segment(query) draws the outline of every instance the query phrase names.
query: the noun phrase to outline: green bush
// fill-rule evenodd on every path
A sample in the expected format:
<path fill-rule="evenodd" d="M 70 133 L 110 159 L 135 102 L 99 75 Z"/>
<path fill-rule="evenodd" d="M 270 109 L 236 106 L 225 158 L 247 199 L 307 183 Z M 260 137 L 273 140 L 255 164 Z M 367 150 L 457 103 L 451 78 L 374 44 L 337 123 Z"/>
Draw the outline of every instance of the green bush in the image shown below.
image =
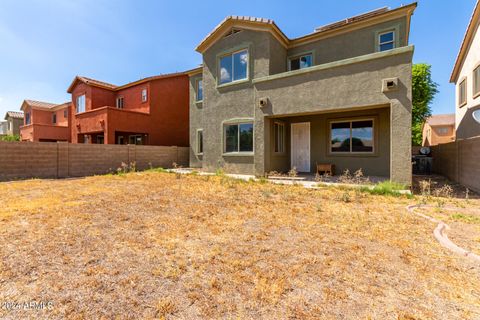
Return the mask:
<path fill-rule="evenodd" d="M 12 142 L 13 141 L 20 141 L 20 136 L 18 135 L 2 135 L 4 136 L 0 136 L 0 141 Z"/>
<path fill-rule="evenodd" d="M 373 188 L 366 187 L 362 187 L 361 190 L 368 193 L 376 195 L 381 195 L 400 196 L 405 195 L 399 191 L 408 189 L 406 186 L 401 184 L 390 181 L 385 181 L 375 185 Z"/>

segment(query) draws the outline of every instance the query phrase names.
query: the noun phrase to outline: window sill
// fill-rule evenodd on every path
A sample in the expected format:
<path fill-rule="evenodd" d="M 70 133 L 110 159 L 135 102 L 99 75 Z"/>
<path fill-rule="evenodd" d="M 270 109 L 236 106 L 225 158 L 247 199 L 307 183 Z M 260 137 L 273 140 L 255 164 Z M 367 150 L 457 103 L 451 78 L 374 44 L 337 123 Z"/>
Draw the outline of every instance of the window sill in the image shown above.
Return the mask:
<path fill-rule="evenodd" d="M 329 152 L 327 155 L 327 157 L 378 157 L 378 153 L 376 152 L 369 153 L 365 152 L 350 152 L 340 153 L 342 152 L 335 153 Z"/>
<path fill-rule="evenodd" d="M 479 97 L 480 97 L 480 92 L 477 93 L 473 95 L 473 99 L 475 99 Z"/>
<path fill-rule="evenodd" d="M 249 78 L 245 78 L 247 79 L 238 80 L 226 83 L 221 84 L 217 84 L 217 89 L 219 89 L 232 86 L 239 84 L 241 84 L 246 83 L 250 81 Z"/>
<path fill-rule="evenodd" d="M 228 153 L 222 153 L 222 156 L 242 157 L 247 157 L 254 156 L 254 152 L 230 152 Z"/>
<path fill-rule="evenodd" d="M 203 156 L 203 152 L 201 153 L 195 153 L 196 156 Z"/>
<path fill-rule="evenodd" d="M 203 100 L 197 100 L 199 101 L 195 101 L 195 104 L 199 105 L 203 104 Z"/>

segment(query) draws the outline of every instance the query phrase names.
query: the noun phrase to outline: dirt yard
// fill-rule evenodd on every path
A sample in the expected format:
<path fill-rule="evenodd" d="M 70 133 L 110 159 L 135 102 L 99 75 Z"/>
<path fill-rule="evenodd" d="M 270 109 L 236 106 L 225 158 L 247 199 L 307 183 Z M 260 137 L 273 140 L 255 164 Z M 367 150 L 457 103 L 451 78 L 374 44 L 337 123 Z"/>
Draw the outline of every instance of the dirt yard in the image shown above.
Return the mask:
<path fill-rule="evenodd" d="M 47 181 L 33 180 L 0 184 L 0 318 L 15 319 L 23 318 L 76 319 L 92 318 L 234 319 L 480 319 L 480 266 L 441 247 L 431 233 L 436 225 L 406 211 L 407 204 L 425 202 L 440 208 L 429 213 L 441 215 L 456 231 L 458 240 L 478 251 L 480 244 L 480 200 L 392 197 L 370 195 L 362 192 L 331 188 L 308 190 L 301 187 L 237 181 L 230 178 L 148 172 L 70 180 Z M 467 210 L 461 214 L 444 210 L 444 206 L 460 207 Z M 463 227 L 468 231 L 469 237 L 461 237 Z"/>

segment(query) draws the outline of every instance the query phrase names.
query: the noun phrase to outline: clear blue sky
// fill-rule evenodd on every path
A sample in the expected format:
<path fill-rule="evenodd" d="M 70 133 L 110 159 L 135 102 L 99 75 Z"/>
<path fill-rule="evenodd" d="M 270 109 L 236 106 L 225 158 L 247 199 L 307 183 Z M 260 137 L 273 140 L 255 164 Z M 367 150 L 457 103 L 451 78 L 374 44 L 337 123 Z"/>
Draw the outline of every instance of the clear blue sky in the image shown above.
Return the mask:
<path fill-rule="evenodd" d="M 227 0 L 219 1 L 89 0 L 0 0 L 0 114 L 2 118 L 6 110 L 18 110 L 22 101 L 26 98 L 59 103 L 70 100 L 66 91 L 74 76 L 78 74 L 117 84 L 123 84 L 147 76 L 184 70 L 196 67 L 201 61 L 201 56 L 193 49 L 226 15 L 247 15 L 274 19 L 278 26 L 290 37 L 296 37 L 311 32 L 316 27 L 384 6 L 396 7 L 411 1 L 383 0 L 363 0 L 273 1 Z M 431 0 L 421 0 L 412 20 L 412 28 L 410 42 L 416 46 L 414 62 L 426 62 L 432 65 L 434 80 L 439 83 L 440 92 L 432 105 L 434 113 L 445 113 L 454 112 L 454 86 L 449 83 L 449 76 L 476 0 L 445 1 Z"/>

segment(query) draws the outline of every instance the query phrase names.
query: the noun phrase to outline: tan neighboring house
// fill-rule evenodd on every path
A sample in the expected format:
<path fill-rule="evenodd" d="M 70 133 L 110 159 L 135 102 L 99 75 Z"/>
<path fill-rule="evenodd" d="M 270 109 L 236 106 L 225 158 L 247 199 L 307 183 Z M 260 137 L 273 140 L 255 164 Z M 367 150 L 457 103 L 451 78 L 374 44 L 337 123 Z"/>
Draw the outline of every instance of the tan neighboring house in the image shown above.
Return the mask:
<path fill-rule="evenodd" d="M 19 135 L 20 133 L 20 126 L 23 125 L 23 120 L 24 116 L 23 112 L 8 111 L 5 116 L 4 119 L 6 122 L 5 128 L 6 126 L 5 134 L 8 135 Z"/>
<path fill-rule="evenodd" d="M 480 34 L 479 30 L 480 18 L 480 1 L 477 1 L 472 17 L 470 21 L 453 70 L 450 81 L 456 85 L 456 121 L 455 126 L 457 139 L 464 139 L 477 136 L 480 136 Z"/>
<path fill-rule="evenodd" d="M 423 127 L 422 140 L 422 146 L 433 146 L 450 142 L 455 141 L 455 114 L 441 114 L 437 115 L 433 115 L 427 119 Z"/>

